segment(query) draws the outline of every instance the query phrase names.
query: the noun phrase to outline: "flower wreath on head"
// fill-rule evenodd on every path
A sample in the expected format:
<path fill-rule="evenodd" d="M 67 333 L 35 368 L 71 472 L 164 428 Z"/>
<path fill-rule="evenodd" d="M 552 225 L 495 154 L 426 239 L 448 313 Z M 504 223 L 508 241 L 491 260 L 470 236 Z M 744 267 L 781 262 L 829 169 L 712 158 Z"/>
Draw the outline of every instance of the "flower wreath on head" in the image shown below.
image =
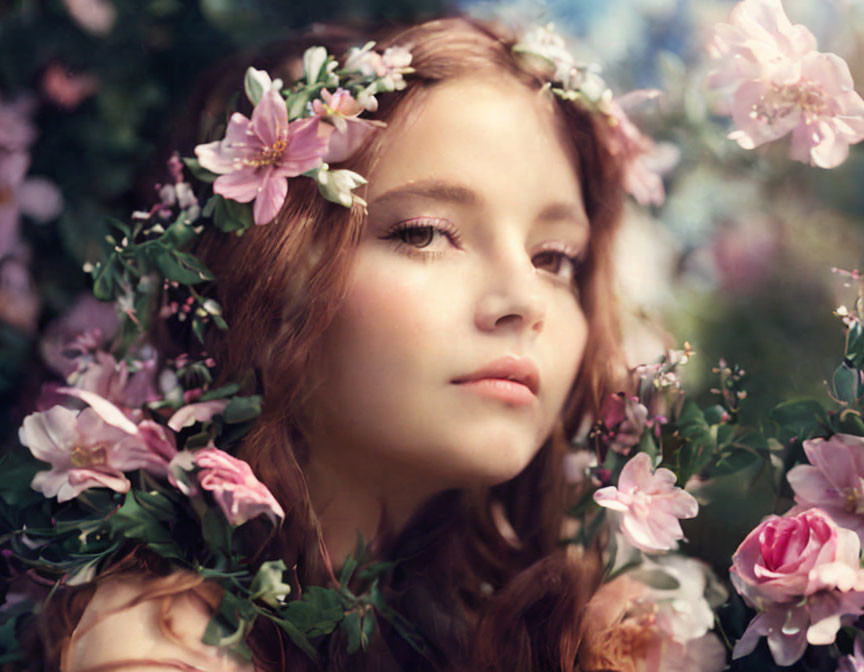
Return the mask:
<path fill-rule="evenodd" d="M 204 352 L 199 360 L 183 354 L 159 365 L 156 351 L 146 341 L 152 316 L 185 323 L 202 345 L 207 328 L 227 329 L 220 304 L 199 289 L 214 276 L 190 250 L 206 225 L 239 236 L 253 226 L 270 224 L 287 198 L 287 179 L 303 176 L 315 180 L 322 197 L 346 207 L 366 205 L 353 191 L 366 180 L 350 170 L 331 170 L 330 164 L 345 161 L 384 123 L 360 116 L 377 109 L 377 94 L 404 89 L 411 70 L 411 52 L 399 46 L 378 53 L 371 42 L 349 51 L 343 66 L 320 45 L 303 53 L 304 78 L 289 87 L 260 70 L 247 69 L 244 90 L 254 108 L 250 119 L 237 111 L 229 117 L 224 139 L 197 146 L 185 165 L 200 182 L 213 184 L 208 199 L 184 177 L 184 164 L 175 154 L 168 162 L 172 182 L 158 187 L 160 201 L 149 210 L 135 212 L 128 223 L 117 221 L 106 257 L 87 267 L 97 299 L 115 302 L 121 322 L 109 345 L 98 329 L 81 335 L 65 349 L 73 368 L 64 385 L 46 384 L 37 412 L 26 417 L 19 432 L 20 443 L 29 450 L 8 451 L 1 460 L 0 509 L 6 570 L 12 577 L 7 595 L 6 618 L 39 609 L 22 588 L 27 577 L 49 588 L 85 584 L 129 551 L 130 546 L 143 547 L 176 565 L 217 583 L 225 590 L 203 638 L 206 643 L 229 647 L 247 659 L 251 654 L 243 640 L 257 618 L 268 618 L 314 660 L 319 638 L 341 629 L 351 653 L 367 646 L 378 618 L 383 618 L 421 654 L 425 645 L 415 628 L 385 604 L 378 581 L 393 563 L 365 564 L 363 539 L 354 555 L 347 558 L 333 587 L 304 586 L 289 599 L 297 574 L 279 558 L 253 563 L 236 547 L 234 529 L 260 516 L 277 528 L 286 517 L 281 505 L 244 462 L 227 452 L 250 428 L 261 410 L 261 398 L 240 381 L 214 387 L 216 362 Z M 621 132 L 619 150 L 624 160 L 639 156 L 651 144 L 627 120 L 593 69 L 576 65 L 548 27 L 515 47 L 516 53 L 534 54 L 555 66 L 550 78 L 553 92 L 611 120 Z"/>

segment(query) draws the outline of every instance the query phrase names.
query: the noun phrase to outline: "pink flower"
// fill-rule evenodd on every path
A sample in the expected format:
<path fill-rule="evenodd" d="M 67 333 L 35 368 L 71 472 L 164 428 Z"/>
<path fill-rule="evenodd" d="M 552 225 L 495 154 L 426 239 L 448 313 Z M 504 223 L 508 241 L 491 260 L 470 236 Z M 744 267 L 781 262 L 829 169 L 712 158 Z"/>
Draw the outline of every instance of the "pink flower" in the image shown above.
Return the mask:
<path fill-rule="evenodd" d="M 672 604 L 685 599 L 705 607 L 713 623 L 713 617 L 701 591 L 684 595 L 660 595 L 671 591 L 655 591 L 626 573 L 600 588 L 587 607 L 587 620 L 593 624 L 587 634 L 589 657 L 581 661 L 586 669 L 613 669 L 623 672 L 719 672 L 725 667 L 726 657 L 725 650 L 718 637 L 704 628 L 693 628 L 685 634 L 670 627 L 669 612 Z M 705 585 L 703 577 L 701 588 Z"/>
<path fill-rule="evenodd" d="M 594 494 L 594 499 L 599 505 L 622 513 L 621 529 L 624 535 L 632 545 L 646 552 L 668 551 L 677 548 L 677 540 L 684 538 L 678 519 L 695 517 L 698 512 L 698 504 L 695 499 L 681 488 L 674 486 L 676 475 L 668 469 L 660 468 L 652 473 L 651 457 L 645 453 L 639 453 L 626 463 L 620 475 L 617 487 L 611 486 L 599 489 Z"/>
<path fill-rule="evenodd" d="M 117 16 L 116 7 L 108 0 L 63 0 L 68 12 L 78 25 L 88 32 L 98 35 L 103 35 L 109 33 L 115 24 Z"/>
<path fill-rule="evenodd" d="M 324 102 L 318 100 L 312 101 L 312 108 L 315 115 L 330 122 L 336 129 L 330 137 L 328 150 L 323 159 L 327 163 L 337 163 L 348 159 L 368 138 L 372 132 L 387 125 L 383 122 L 356 118 L 366 109 L 351 96 L 350 92 L 338 88 L 332 95 L 326 88 L 320 92 Z"/>
<path fill-rule="evenodd" d="M 864 651 L 862 651 L 861 638 L 856 636 L 854 647 L 853 655 L 846 656 L 840 660 L 836 672 L 864 672 Z"/>
<path fill-rule="evenodd" d="M 35 287 L 28 268 L 22 260 L 16 257 L 10 257 L 0 262 L 0 321 L 10 324 L 27 333 L 32 333 L 36 331 L 41 305 L 40 296 Z"/>
<path fill-rule="evenodd" d="M 195 152 L 202 167 L 220 175 L 214 183 L 214 192 L 232 200 L 244 203 L 254 201 L 254 222 L 260 225 L 270 222 L 279 212 L 287 195 L 287 178 L 297 176 L 320 166 L 327 151 L 331 128 L 321 130 L 319 117 L 297 120 L 289 123 L 285 101 L 277 92 L 269 90 L 264 93 L 253 111 L 251 120 L 237 112 L 231 116 L 225 138 L 219 141 L 197 146 Z"/>
<path fill-rule="evenodd" d="M 624 187 L 642 205 L 661 205 L 666 198 L 661 175 L 670 170 L 677 164 L 679 155 L 677 148 L 667 144 L 657 146 L 651 138 L 641 133 L 628 117 L 626 110 L 658 96 L 659 92 L 655 90 L 637 90 L 605 104 L 606 109 L 613 132 L 611 140 L 611 152 L 619 156 L 624 166 Z"/>
<path fill-rule="evenodd" d="M 156 373 L 156 362 L 155 355 L 140 359 L 135 363 L 136 369 L 131 373 L 126 361 L 117 362 L 112 355 L 103 351 L 95 351 L 92 356 L 88 354 L 79 358 L 77 362 L 77 368 L 67 376 L 67 381 L 77 389 L 84 390 L 94 393 L 119 406 L 130 416 L 135 417 L 140 414 L 140 407 L 146 403 L 158 399 L 155 383 Z"/>
<path fill-rule="evenodd" d="M 62 207 L 62 198 L 59 191 L 53 183 L 43 178 L 25 178 L 30 164 L 30 156 L 24 152 L 0 153 L 0 258 L 12 249 L 17 238 L 19 217 L 22 213 L 40 221 L 47 221 L 58 215 Z"/>
<path fill-rule="evenodd" d="M 52 63 L 45 71 L 42 78 L 42 90 L 49 99 L 61 107 L 71 110 L 75 108 L 84 100 L 93 94 L 98 89 L 98 81 L 94 76 L 87 74 L 72 75 L 63 66 L 57 63 Z"/>
<path fill-rule="evenodd" d="M 40 352 L 45 363 L 56 373 L 65 377 L 78 368 L 79 358 L 86 353 L 90 353 L 107 344 L 113 336 L 118 326 L 118 320 L 116 310 L 113 304 L 97 300 L 90 292 L 79 294 L 69 309 L 60 317 L 50 323 L 44 331 L 44 336 L 40 344 Z"/>
<path fill-rule="evenodd" d="M 181 408 L 172 415 L 168 422 L 168 427 L 178 432 L 185 427 L 190 426 L 197 422 L 207 422 L 217 415 L 223 412 L 228 403 L 225 399 L 224 399 L 189 404 Z"/>
<path fill-rule="evenodd" d="M 19 152 L 28 149 L 36 136 L 36 130 L 30 119 L 35 102 L 32 96 L 21 96 L 6 104 L 0 100 L 0 150 L 6 150 L 12 152 Z"/>
<path fill-rule="evenodd" d="M 738 128 L 728 136 L 747 150 L 792 133 L 790 157 L 823 168 L 835 167 L 847 159 L 849 145 L 864 140 L 864 101 L 856 92 L 847 64 L 838 55 L 816 52 L 816 40 L 806 27 L 790 23 L 779 0 L 745 0 L 733 9 L 729 24 L 719 24 L 710 51 L 722 62 L 709 78 L 709 85 L 730 91 L 728 107 Z"/>
<path fill-rule="evenodd" d="M 212 446 L 209 446 L 194 453 L 194 464 L 199 468 L 198 479 L 202 488 L 210 491 L 231 525 L 238 526 L 259 515 L 266 515 L 275 525 L 284 518 L 285 514 L 279 503 L 266 487 L 257 479 L 248 464 Z"/>
<path fill-rule="evenodd" d="M 644 429 L 653 422 L 648 416 L 648 409 L 635 397 L 621 393 L 609 395 L 600 412 L 602 426 L 606 431 L 602 437 L 613 451 L 623 455 L 628 455 L 634 446 L 638 445 Z"/>
<path fill-rule="evenodd" d="M 839 526 L 857 533 L 860 541 L 864 544 L 864 438 L 845 434 L 835 434 L 829 439 L 813 439 L 804 442 L 804 449 L 811 465 L 797 465 L 788 472 L 787 479 L 795 492 L 796 512 L 812 508 L 818 508 L 830 515 Z"/>
<path fill-rule="evenodd" d="M 766 636 L 775 661 L 782 665 L 790 665 L 802 655 L 807 644 L 831 644 L 844 616 L 861 614 L 864 603 L 864 574 L 859 567 L 860 541 L 855 533 L 841 528 L 825 513 L 818 509 L 811 509 L 800 514 L 788 517 L 769 516 L 746 537 L 734 554 L 730 577 L 735 588 L 749 604 L 760 611 L 737 644 L 733 656 L 740 657 L 751 652 L 760 637 Z"/>
<path fill-rule="evenodd" d="M 78 496 L 84 490 L 94 487 L 107 487 L 118 492 L 128 492 L 130 484 L 123 472 L 142 469 L 161 477 L 168 476 L 168 465 L 176 452 L 173 437 L 159 425 L 151 421 L 145 421 L 137 425 L 124 416 L 121 411 L 105 400 L 91 393 L 79 392 L 74 396 L 87 400 L 90 406 L 79 412 L 60 406 L 27 416 L 19 432 L 19 439 L 37 459 L 50 463 L 51 470 L 37 472 L 31 486 L 48 497 L 56 496 L 61 503 Z"/>

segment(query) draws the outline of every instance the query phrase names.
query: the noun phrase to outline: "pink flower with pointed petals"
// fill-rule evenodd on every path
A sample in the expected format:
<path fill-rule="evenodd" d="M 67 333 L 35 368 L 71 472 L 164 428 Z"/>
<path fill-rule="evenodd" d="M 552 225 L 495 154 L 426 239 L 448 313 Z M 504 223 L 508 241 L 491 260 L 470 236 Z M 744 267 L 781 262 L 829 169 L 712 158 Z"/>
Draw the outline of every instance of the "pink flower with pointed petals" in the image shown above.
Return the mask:
<path fill-rule="evenodd" d="M 312 109 L 315 115 L 330 122 L 336 129 L 330 137 L 328 150 L 323 159 L 327 163 L 339 163 L 349 158 L 368 138 L 376 129 L 386 126 L 385 122 L 357 118 L 366 108 L 352 97 L 350 93 L 338 87 L 335 92 L 331 93 L 325 89 L 320 92 L 324 102 L 318 100 L 312 101 Z"/>
<path fill-rule="evenodd" d="M 674 484 L 677 476 L 671 471 L 662 467 L 652 472 L 651 457 L 645 453 L 639 453 L 626 463 L 620 475 L 617 487 L 611 486 L 599 489 L 594 494 L 594 499 L 599 505 L 621 513 L 621 531 L 632 545 L 646 552 L 660 552 L 677 548 L 677 540 L 684 538 L 679 519 L 696 517 L 698 510 L 698 504 L 693 496 Z"/>
<path fill-rule="evenodd" d="M 845 434 L 836 434 L 826 440 L 821 438 L 804 441 L 803 448 L 811 465 L 798 465 L 788 472 L 787 479 L 795 493 L 796 506 L 792 514 L 812 508 L 818 508 L 830 515 L 839 526 L 855 532 L 864 545 L 864 438 Z"/>
<path fill-rule="evenodd" d="M 168 476 L 168 465 L 177 452 L 173 437 L 160 425 L 149 420 L 136 425 L 123 415 L 113 404 L 91 393 L 81 391 L 75 395 L 88 401 L 90 406 L 79 412 L 60 406 L 26 416 L 19 433 L 19 439 L 37 459 L 50 463 L 51 470 L 37 472 L 31 486 L 48 497 L 56 496 L 61 503 L 78 496 L 83 491 L 93 487 L 107 487 L 118 492 L 128 492 L 130 484 L 123 472 L 141 469 L 160 477 Z"/>
<path fill-rule="evenodd" d="M 718 24 L 710 50 L 721 64 L 709 77 L 709 86 L 727 91 L 729 97 L 723 108 L 733 116 L 737 129 L 728 136 L 749 150 L 792 132 L 790 156 L 796 160 L 823 168 L 835 167 L 847 159 L 849 145 L 864 140 L 864 101 L 856 92 L 847 64 L 838 55 L 816 52 L 816 40 L 806 27 L 789 23 L 779 0 L 745 0 L 733 10 L 729 24 Z"/>
<path fill-rule="evenodd" d="M 264 93 L 253 111 L 251 120 L 239 113 L 232 114 L 224 140 L 196 146 L 195 152 L 202 167 L 220 175 L 214 183 L 214 192 L 229 199 L 244 203 L 254 201 L 254 222 L 259 225 L 267 224 L 277 215 L 287 197 L 287 178 L 295 177 L 320 166 L 327 151 L 332 127 L 321 128 L 318 116 L 289 122 L 285 101 L 277 92 L 270 90 Z"/>
<path fill-rule="evenodd" d="M 230 455 L 212 446 L 209 446 L 194 453 L 194 464 L 199 468 L 198 479 L 202 488 L 210 491 L 229 523 L 234 526 L 238 526 L 259 515 L 267 515 L 275 525 L 284 518 L 284 511 L 273 495 L 255 476 L 249 464 Z"/>

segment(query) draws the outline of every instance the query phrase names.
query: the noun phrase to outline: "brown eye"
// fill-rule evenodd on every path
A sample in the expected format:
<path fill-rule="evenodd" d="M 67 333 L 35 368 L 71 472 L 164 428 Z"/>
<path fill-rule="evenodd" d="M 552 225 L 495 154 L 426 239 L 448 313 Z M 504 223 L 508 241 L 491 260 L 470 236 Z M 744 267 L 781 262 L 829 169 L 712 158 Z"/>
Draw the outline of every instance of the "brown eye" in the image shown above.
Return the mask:
<path fill-rule="evenodd" d="M 534 255 L 532 261 L 536 267 L 541 268 L 555 274 L 559 273 L 565 257 L 561 252 L 551 251 L 544 251 Z M 569 262 L 571 260 L 565 259 Z"/>
<path fill-rule="evenodd" d="M 399 240 L 408 245 L 418 248 L 424 248 L 430 245 L 434 239 L 435 235 L 435 228 L 431 226 L 422 226 L 420 227 L 410 227 L 402 229 L 398 233 Z"/>

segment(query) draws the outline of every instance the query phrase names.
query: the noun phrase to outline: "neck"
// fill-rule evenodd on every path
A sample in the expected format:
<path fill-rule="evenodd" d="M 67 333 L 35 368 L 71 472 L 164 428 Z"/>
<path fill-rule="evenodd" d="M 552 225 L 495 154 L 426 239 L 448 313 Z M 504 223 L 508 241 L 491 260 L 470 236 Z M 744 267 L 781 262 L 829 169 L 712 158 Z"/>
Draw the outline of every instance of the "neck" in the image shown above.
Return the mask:
<path fill-rule="evenodd" d="M 307 475 L 313 506 L 321 524 L 326 548 L 334 568 L 340 567 L 349 553 L 354 553 L 359 533 L 367 544 L 373 540 L 383 531 L 394 533 L 402 529 L 411 517 L 435 492 L 426 482 L 378 460 L 353 461 L 346 457 L 352 452 L 347 450 L 332 451 L 315 446 L 311 452 Z"/>

